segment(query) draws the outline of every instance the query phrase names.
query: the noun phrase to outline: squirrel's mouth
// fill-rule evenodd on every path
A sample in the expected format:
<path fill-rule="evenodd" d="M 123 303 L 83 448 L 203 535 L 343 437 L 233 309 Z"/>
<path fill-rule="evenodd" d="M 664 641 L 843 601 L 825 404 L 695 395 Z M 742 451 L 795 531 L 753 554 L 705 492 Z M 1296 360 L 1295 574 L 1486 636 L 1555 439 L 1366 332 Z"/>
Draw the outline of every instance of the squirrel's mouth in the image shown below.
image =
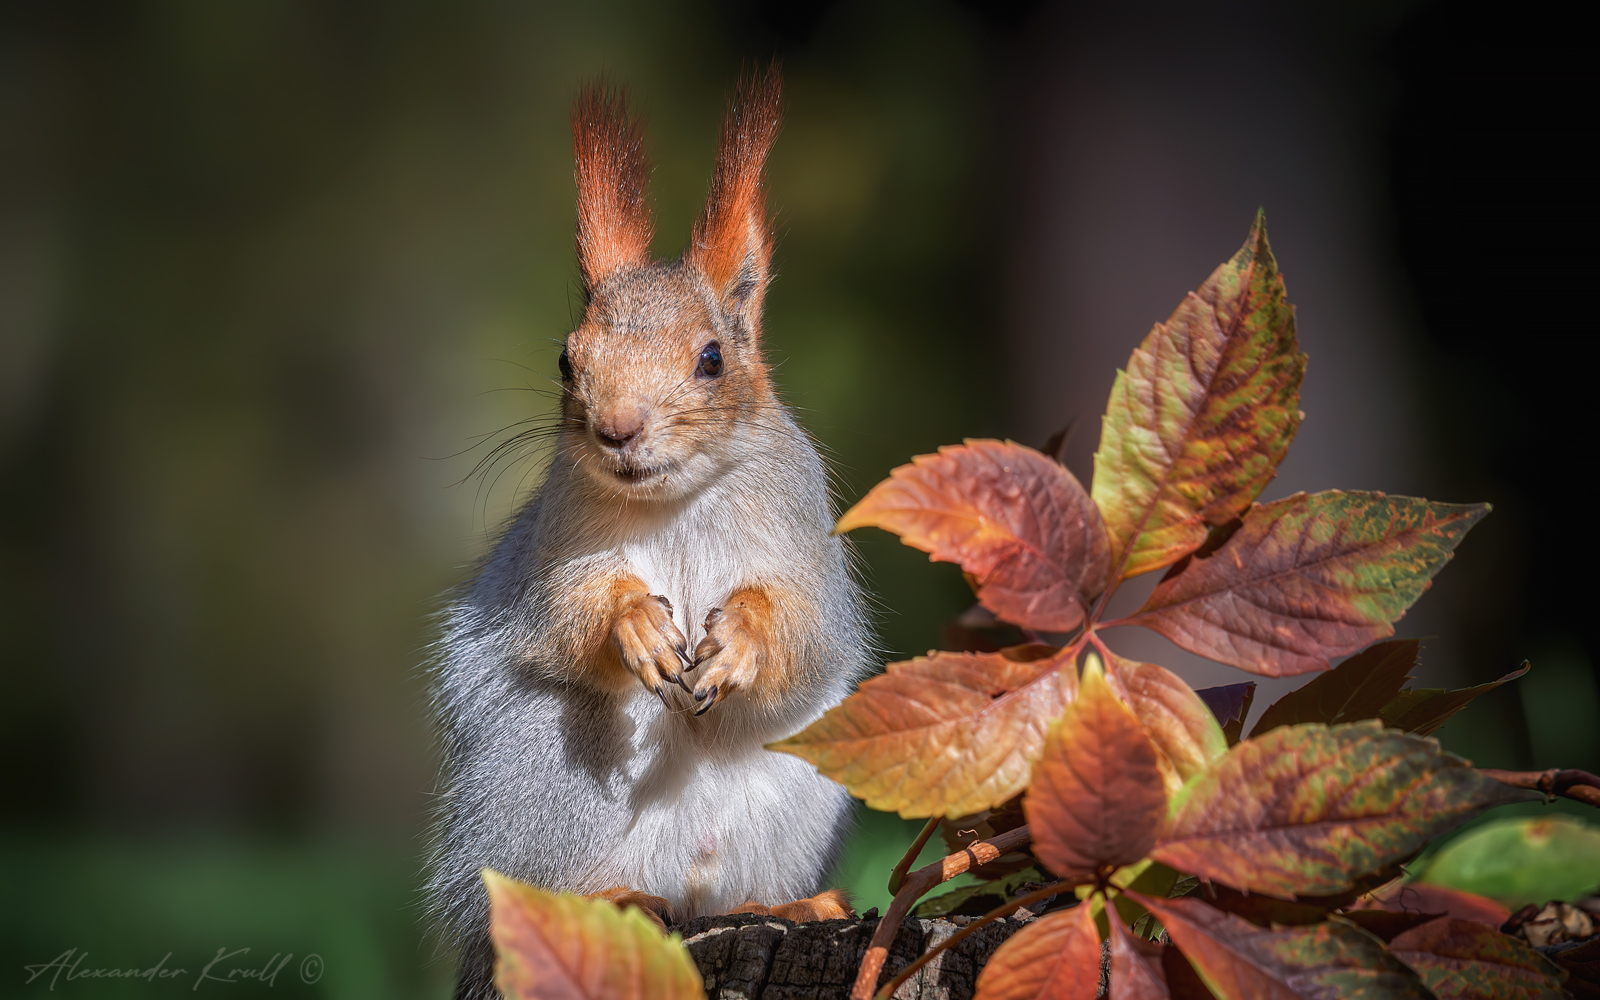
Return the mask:
<path fill-rule="evenodd" d="M 611 466 L 610 470 L 616 478 L 630 484 L 641 484 L 665 471 L 663 468 L 640 466 L 624 463 L 618 463 Z"/>

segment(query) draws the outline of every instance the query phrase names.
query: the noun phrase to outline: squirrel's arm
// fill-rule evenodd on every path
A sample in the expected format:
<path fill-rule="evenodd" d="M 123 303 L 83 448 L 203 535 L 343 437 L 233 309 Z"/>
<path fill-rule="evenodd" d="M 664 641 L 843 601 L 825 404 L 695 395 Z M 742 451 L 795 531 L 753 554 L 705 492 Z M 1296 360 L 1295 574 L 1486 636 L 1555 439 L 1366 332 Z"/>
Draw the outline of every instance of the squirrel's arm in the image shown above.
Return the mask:
<path fill-rule="evenodd" d="M 665 684 L 674 683 L 688 689 L 681 672 L 689 662 L 686 640 L 672 619 L 673 608 L 665 597 L 651 594 L 646 584 L 634 574 L 624 572 L 590 575 L 562 593 L 561 602 L 570 613 L 559 618 L 558 634 L 547 636 L 555 662 L 569 663 L 594 686 L 615 690 L 626 688 L 636 679 L 665 700 Z"/>
<path fill-rule="evenodd" d="M 804 649 L 811 644 L 804 633 L 806 625 L 823 621 L 814 602 L 799 588 L 783 583 L 772 582 L 740 588 L 707 614 L 704 625 L 707 634 L 696 647 L 692 672 L 697 713 L 703 713 L 734 690 L 743 690 L 756 701 L 771 704 L 781 702 L 797 682 Z"/>

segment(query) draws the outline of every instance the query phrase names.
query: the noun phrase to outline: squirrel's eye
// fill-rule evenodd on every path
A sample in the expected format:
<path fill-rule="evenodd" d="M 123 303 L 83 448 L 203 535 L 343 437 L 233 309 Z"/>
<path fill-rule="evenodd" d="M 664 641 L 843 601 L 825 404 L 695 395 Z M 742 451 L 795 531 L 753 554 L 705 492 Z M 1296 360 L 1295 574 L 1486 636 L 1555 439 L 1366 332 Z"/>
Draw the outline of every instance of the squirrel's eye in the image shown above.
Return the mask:
<path fill-rule="evenodd" d="M 573 377 L 573 369 L 567 352 L 564 348 L 558 359 L 558 366 L 563 381 L 570 381 Z"/>
<path fill-rule="evenodd" d="M 723 361 L 718 342 L 712 342 L 704 347 L 700 353 L 698 364 L 698 374 L 707 377 L 717 377 L 723 372 Z"/>

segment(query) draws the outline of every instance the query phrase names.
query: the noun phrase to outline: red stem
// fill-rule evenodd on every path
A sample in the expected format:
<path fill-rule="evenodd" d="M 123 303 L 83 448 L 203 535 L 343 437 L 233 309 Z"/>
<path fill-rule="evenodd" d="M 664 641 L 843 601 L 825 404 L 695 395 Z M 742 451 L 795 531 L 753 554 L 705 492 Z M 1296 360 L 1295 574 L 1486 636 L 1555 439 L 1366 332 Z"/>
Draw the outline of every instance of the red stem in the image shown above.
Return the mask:
<path fill-rule="evenodd" d="M 1063 880 L 1004 903 L 963 927 L 950 937 L 921 955 L 879 990 L 873 1000 L 889 1000 L 897 989 L 923 966 L 979 929 L 1014 913 L 1018 909 L 1038 900 L 1044 899 L 1083 884 L 1088 884 L 1083 880 Z"/>
<path fill-rule="evenodd" d="M 892 872 L 887 887 L 891 894 L 898 893 L 907 872 L 942 821 L 943 816 L 936 816 L 929 819 L 924 827 Z"/>
<path fill-rule="evenodd" d="M 1025 825 L 995 836 L 987 841 L 974 841 L 961 851 L 908 875 L 876 929 L 863 959 L 850 995 L 851 1000 L 872 1000 L 875 986 L 887 957 L 889 948 L 903 920 L 917 899 L 937 885 L 969 870 L 987 863 L 1031 841 L 1030 829 Z"/>
<path fill-rule="evenodd" d="M 1542 771 L 1517 772 L 1495 769 L 1479 768 L 1480 773 L 1511 786 L 1539 791 L 1549 796 L 1560 796 L 1600 808 L 1600 776 L 1577 769 L 1550 769 Z"/>

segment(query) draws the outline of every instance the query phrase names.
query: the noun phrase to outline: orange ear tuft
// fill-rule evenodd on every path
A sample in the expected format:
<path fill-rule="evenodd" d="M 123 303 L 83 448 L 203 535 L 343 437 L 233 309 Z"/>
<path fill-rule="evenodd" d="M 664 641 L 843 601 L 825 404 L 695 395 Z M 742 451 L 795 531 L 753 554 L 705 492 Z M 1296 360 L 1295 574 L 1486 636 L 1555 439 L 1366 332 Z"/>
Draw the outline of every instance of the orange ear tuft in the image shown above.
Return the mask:
<path fill-rule="evenodd" d="M 585 87 L 572 108 L 572 122 L 578 194 L 577 253 L 586 293 L 618 266 L 648 264 L 653 225 L 646 199 L 649 165 L 643 149 L 642 126 L 628 115 L 625 95 L 600 83 Z"/>
<path fill-rule="evenodd" d="M 705 276 L 728 309 L 741 311 L 757 321 L 771 257 L 772 239 L 766 220 L 762 178 L 766 157 L 776 137 L 780 121 L 780 72 L 775 61 L 763 76 L 742 80 L 724 123 L 708 204 L 694 227 L 688 258 Z"/>

